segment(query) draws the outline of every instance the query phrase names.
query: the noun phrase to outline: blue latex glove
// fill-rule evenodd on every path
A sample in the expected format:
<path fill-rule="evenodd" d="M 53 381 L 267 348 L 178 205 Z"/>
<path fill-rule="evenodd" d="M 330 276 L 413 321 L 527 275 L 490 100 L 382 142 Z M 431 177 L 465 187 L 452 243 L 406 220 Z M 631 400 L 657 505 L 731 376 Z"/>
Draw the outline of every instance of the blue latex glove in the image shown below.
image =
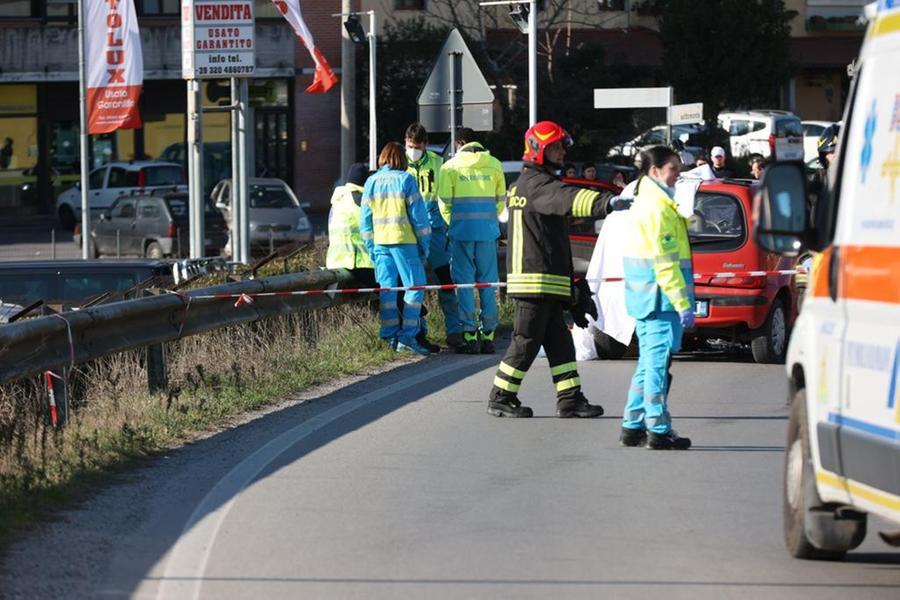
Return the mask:
<path fill-rule="evenodd" d="M 692 328 L 695 323 L 695 314 L 693 308 L 688 308 L 684 310 L 679 312 L 680 321 L 682 325 L 685 329 Z"/>

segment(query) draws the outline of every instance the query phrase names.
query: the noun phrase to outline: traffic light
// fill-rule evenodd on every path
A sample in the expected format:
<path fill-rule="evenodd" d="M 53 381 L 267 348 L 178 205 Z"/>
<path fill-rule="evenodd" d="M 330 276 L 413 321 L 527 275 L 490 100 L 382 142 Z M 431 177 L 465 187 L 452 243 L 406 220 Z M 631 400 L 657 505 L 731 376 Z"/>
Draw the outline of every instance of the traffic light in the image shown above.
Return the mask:
<path fill-rule="evenodd" d="M 350 15 L 344 23 L 344 26 L 348 34 L 351 41 L 355 44 L 362 44 L 366 42 L 367 38 L 365 31 L 357 16 L 355 15 Z"/>

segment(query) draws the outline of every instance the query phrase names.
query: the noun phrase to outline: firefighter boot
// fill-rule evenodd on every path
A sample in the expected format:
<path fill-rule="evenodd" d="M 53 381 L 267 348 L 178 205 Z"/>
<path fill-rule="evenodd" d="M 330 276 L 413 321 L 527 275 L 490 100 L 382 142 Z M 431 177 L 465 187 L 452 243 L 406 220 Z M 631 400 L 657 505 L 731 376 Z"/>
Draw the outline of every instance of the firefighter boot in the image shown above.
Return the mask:
<path fill-rule="evenodd" d="M 604 414 L 603 406 L 590 404 L 582 394 L 578 393 L 577 395 L 557 400 L 557 416 L 560 418 L 593 418 L 598 417 Z"/>
<path fill-rule="evenodd" d="M 479 354 L 480 352 L 481 346 L 479 341 L 477 332 L 464 332 L 463 337 L 464 343 L 456 348 L 456 352 L 462 354 Z"/>
<path fill-rule="evenodd" d="M 528 418 L 534 416 L 531 407 L 523 406 L 517 396 L 510 396 L 492 395 L 489 401 L 487 410 L 488 414 L 498 417 L 523 418 Z"/>

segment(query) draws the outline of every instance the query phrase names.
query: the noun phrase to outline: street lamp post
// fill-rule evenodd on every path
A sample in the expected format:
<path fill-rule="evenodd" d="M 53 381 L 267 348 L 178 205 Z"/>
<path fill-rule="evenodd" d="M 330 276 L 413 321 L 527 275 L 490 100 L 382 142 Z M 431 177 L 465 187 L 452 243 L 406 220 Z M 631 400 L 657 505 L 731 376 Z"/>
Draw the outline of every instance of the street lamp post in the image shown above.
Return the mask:
<path fill-rule="evenodd" d="M 512 6 L 510 16 L 521 32 L 528 35 L 529 87 L 529 126 L 534 125 L 537 121 L 537 9 L 536 0 L 491 0 L 493 1 L 480 2 L 480 6 L 497 6 L 501 5 Z"/>
<path fill-rule="evenodd" d="M 332 14 L 336 17 L 347 17 L 344 26 L 348 33 L 350 40 L 356 44 L 369 43 L 369 60 L 370 64 L 369 73 L 369 164 L 371 171 L 377 167 L 377 130 L 376 107 L 376 83 L 377 61 L 376 51 L 377 43 L 375 11 L 371 10 L 362 12 L 348 12 Z M 367 35 L 359 20 L 359 15 L 369 15 L 369 31 Z"/>

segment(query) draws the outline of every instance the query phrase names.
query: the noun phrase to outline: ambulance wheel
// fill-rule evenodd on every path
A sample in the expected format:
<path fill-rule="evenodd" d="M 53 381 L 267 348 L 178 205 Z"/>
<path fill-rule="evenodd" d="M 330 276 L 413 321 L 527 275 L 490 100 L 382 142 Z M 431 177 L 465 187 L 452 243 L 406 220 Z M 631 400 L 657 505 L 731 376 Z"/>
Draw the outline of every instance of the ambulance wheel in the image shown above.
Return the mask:
<path fill-rule="evenodd" d="M 783 503 L 783 530 L 786 547 L 790 555 L 795 558 L 821 560 L 841 560 L 847 551 L 859 545 L 865 536 L 866 526 L 865 514 L 851 519 L 838 519 L 828 506 L 823 504 L 816 489 L 808 436 L 805 389 L 801 389 L 793 396 L 784 460 Z M 827 543 L 830 549 L 823 549 L 813 543 L 811 535 Z"/>
<path fill-rule="evenodd" d="M 772 302 L 772 307 L 764 325 L 760 328 L 751 332 L 751 349 L 754 360 L 758 363 L 767 364 L 782 364 L 785 360 L 788 339 L 787 320 L 783 302 L 779 297 Z"/>
<path fill-rule="evenodd" d="M 617 360 L 623 358 L 628 348 L 628 346 L 621 343 L 615 339 L 601 331 L 592 329 L 593 336 L 596 350 L 599 358 L 609 360 Z"/>

